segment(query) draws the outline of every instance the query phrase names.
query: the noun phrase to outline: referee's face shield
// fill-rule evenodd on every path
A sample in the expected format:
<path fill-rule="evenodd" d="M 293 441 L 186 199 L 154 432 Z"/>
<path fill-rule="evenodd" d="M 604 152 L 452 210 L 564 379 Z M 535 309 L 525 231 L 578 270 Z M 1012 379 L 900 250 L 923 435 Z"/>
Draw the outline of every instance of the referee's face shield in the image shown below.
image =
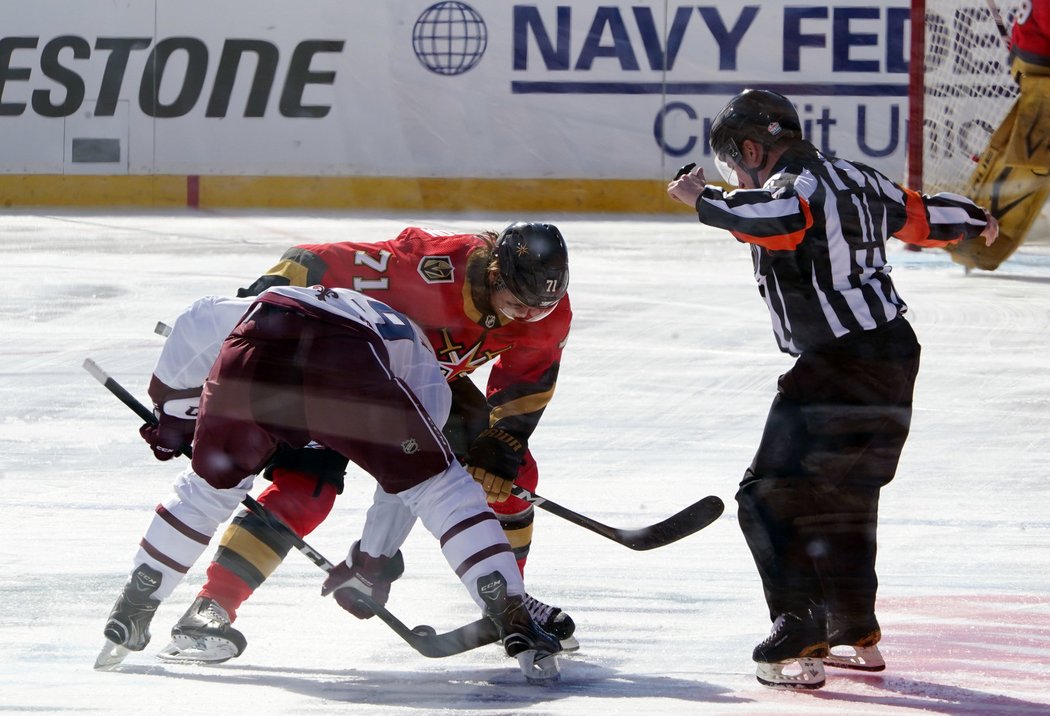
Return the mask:
<path fill-rule="evenodd" d="M 719 147 L 715 148 L 714 155 L 716 168 L 724 181 L 732 186 L 741 186 L 739 179 L 739 175 L 737 168 L 741 159 L 741 152 L 739 147 L 734 139 L 730 138 L 724 144 Z"/>

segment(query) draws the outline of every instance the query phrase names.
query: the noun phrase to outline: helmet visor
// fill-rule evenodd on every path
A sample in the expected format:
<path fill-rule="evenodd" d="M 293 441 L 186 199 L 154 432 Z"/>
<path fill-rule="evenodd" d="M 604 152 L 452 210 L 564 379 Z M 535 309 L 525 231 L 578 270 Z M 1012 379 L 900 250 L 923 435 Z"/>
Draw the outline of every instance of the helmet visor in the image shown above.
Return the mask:
<path fill-rule="evenodd" d="M 740 186 L 739 180 L 735 164 L 721 158 L 721 156 L 715 157 L 715 164 L 719 173 L 727 184 L 734 186 Z"/>
<path fill-rule="evenodd" d="M 535 306 L 528 305 L 513 294 L 503 281 L 499 281 L 492 295 L 492 303 L 494 308 L 508 318 L 528 322 L 534 322 L 539 321 L 551 314 L 558 306 L 560 299 L 547 305 Z"/>
<path fill-rule="evenodd" d="M 734 139 L 729 139 L 724 146 L 720 147 L 715 153 L 715 164 L 718 171 L 724 181 L 733 186 L 740 186 L 737 170 L 737 162 L 741 155 L 740 150 Z"/>

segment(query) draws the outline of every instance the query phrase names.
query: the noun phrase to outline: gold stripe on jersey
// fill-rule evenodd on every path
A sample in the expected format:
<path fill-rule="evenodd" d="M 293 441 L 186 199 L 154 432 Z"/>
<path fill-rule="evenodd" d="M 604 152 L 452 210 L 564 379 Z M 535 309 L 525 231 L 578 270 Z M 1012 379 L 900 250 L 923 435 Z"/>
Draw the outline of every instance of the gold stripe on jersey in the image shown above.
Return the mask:
<path fill-rule="evenodd" d="M 553 396 L 554 386 L 546 391 L 532 394 L 510 401 L 492 409 L 490 416 L 490 426 L 494 426 L 499 421 L 510 417 L 526 415 L 542 410 L 548 405 Z"/>
<path fill-rule="evenodd" d="M 307 286 L 308 269 L 304 266 L 291 260 L 282 260 L 263 275 L 270 276 L 281 276 L 287 278 L 291 286 Z"/>

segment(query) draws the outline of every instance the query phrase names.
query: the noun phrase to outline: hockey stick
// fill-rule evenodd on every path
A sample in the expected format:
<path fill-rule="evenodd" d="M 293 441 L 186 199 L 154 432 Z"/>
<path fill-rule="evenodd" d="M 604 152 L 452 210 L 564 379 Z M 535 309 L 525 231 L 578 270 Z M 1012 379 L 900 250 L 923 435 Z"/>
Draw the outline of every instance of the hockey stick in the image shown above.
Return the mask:
<path fill-rule="evenodd" d="M 511 491 L 512 495 L 566 520 L 634 550 L 643 551 L 665 546 L 697 532 L 714 522 L 724 512 L 724 504 L 721 499 L 713 495 L 705 497 L 659 523 L 635 529 L 622 529 L 611 527 L 564 507 L 520 486 L 514 486 Z M 171 334 L 171 327 L 162 322 L 158 322 L 154 332 L 165 337 Z M 688 164 L 679 170 L 678 177 L 689 172 L 696 164 Z"/>
<path fill-rule="evenodd" d="M 991 13 L 993 21 L 996 26 L 1001 38 L 1009 50 L 1010 43 L 1009 34 L 999 8 L 994 0 L 986 0 L 986 3 Z"/>
<path fill-rule="evenodd" d="M 357 589 L 349 588 L 356 601 L 362 602 L 370 609 L 399 636 L 422 655 L 431 658 L 442 658 L 496 642 L 500 637 L 497 627 L 489 618 L 482 618 L 446 633 L 438 634 L 434 628 L 428 625 L 420 625 L 410 629 L 391 612 Z M 316 565 L 327 572 L 334 568 L 333 564 L 308 544 L 268 509 L 249 497 L 243 503 L 270 528 L 283 536 Z"/>
<path fill-rule="evenodd" d="M 707 496 L 660 522 L 636 529 L 623 529 L 611 527 L 559 505 L 519 486 L 513 486 L 511 494 L 549 512 L 634 550 L 641 551 L 650 550 L 670 544 L 694 533 L 713 523 L 724 512 L 724 502 L 718 497 L 713 495 Z"/>
<path fill-rule="evenodd" d="M 430 625 L 420 625 L 410 629 L 387 609 L 356 589 L 350 588 L 354 598 L 367 606 L 402 639 L 424 656 L 432 658 L 446 657 L 496 642 L 499 638 L 498 628 L 490 619 L 484 618 L 475 621 L 448 632 L 439 634 Z M 270 528 L 281 535 L 312 562 L 327 573 L 335 566 L 263 505 L 247 494 L 241 503 L 262 520 Z M 108 390 L 146 423 L 156 425 L 158 420 L 151 411 L 99 366 L 96 362 L 89 358 L 84 360 L 83 367 Z M 190 446 L 183 445 L 179 450 L 189 457 L 192 453 Z"/>

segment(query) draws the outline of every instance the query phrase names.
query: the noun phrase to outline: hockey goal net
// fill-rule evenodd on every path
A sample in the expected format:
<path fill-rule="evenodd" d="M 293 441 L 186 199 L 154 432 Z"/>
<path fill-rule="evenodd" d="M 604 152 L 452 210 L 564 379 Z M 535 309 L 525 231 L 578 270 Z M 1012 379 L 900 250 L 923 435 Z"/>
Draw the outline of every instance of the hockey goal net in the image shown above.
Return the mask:
<path fill-rule="evenodd" d="M 927 193 L 946 191 L 967 195 L 969 182 L 979 156 L 1011 107 L 1017 94 L 1017 88 L 1009 72 L 1008 45 L 1006 35 L 1023 3 L 1019 0 L 912 0 L 912 32 L 910 92 L 910 122 L 908 156 L 908 185 Z"/>

